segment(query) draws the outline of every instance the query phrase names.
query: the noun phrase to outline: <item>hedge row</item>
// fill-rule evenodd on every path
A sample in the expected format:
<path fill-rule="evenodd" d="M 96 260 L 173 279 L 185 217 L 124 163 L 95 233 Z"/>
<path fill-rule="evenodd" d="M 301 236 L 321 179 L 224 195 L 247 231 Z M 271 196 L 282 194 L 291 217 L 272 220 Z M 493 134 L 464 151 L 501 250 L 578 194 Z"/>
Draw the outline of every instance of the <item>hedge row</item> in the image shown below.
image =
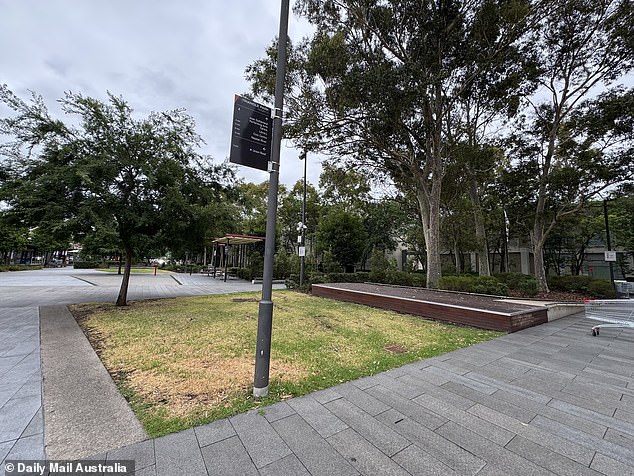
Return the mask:
<path fill-rule="evenodd" d="M 508 296 L 509 287 L 492 276 L 444 276 L 439 281 L 439 288 L 445 290 L 494 295 Z"/>
<path fill-rule="evenodd" d="M 33 270 L 38 270 L 42 269 L 42 266 L 36 265 L 0 265 L 0 272 L 18 271 Z"/>

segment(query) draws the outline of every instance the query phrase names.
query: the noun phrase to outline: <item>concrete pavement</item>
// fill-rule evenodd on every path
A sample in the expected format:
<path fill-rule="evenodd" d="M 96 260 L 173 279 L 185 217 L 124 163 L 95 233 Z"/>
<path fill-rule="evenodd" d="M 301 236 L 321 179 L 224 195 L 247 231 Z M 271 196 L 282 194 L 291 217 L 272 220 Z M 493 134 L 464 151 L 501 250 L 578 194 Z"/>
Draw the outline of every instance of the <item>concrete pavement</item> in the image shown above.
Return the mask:
<path fill-rule="evenodd" d="M 44 457 L 44 421 L 42 407 L 42 376 L 40 342 L 40 320 L 39 307 L 74 303 L 114 301 L 118 294 L 122 276 L 93 270 L 76 270 L 69 267 L 63 268 L 0 273 L 0 468 L 5 459 L 40 459 Z M 169 274 L 148 275 L 134 274 L 131 278 L 128 295 L 129 300 L 135 300 L 260 290 L 261 286 L 239 281 L 224 282 L 205 276 L 188 275 L 181 283 Z"/>

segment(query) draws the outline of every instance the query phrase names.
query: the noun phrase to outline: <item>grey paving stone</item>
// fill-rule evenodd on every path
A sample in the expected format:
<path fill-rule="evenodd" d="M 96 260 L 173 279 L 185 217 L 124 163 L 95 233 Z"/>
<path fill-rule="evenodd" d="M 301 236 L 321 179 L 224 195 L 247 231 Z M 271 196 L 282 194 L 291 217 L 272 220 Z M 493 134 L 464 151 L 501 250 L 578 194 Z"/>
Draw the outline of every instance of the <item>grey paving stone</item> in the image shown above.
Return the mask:
<path fill-rule="evenodd" d="M 600 453 L 597 453 L 590 467 L 604 475 L 611 476 L 617 476 L 630 475 L 634 474 L 633 466 L 622 463 Z"/>
<path fill-rule="evenodd" d="M 544 369 L 545 370 L 537 369 L 531 369 L 521 376 L 516 376 L 516 379 L 520 379 L 525 376 L 532 379 L 539 379 L 545 381 L 551 382 L 555 382 L 559 384 L 564 386 L 571 383 L 576 376 L 576 374 L 569 373 Z"/>
<path fill-rule="evenodd" d="M 601 453 L 625 464 L 634 465 L 634 448 L 627 449 L 615 444 L 600 438 L 594 437 L 583 432 L 566 426 L 560 423 L 550 420 L 538 415 L 531 423 L 531 425 L 545 430 L 567 439 L 587 448 Z"/>
<path fill-rule="evenodd" d="M 154 465 L 135 471 L 135 476 L 156 476 L 156 468 Z"/>
<path fill-rule="evenodd" d="M 634 436 L 634 424 L 620 419 L 612 417 L 574 405 L 554 399 L 554 400 L 549 403 L 549 406 L 570 414 L 581 417 L 593 422 L 622 431 Z"/>
<path fill-rule="evenodd" d="M 323 437 L 325 438 L 345 429 L 349 426 L 330 411 L 323 405 L 319 403 L 310 396 L 302 397 L 289 400 L 288 402 L 292 409 L 296 412 Z"/>
<path fill-rule="evenodd" d="M 359 474 L 335 449 L 298 415 L 293 415 L 272 423 L 272 425 L 300 461 L 313 476 L 350 475 L 355 475 Z"/>
<path fill-rule="evenodd" d="M 229 420 L 256 467 L 259 468 L 271 463 L 291 454 L 290 449 L 278 435 L 268 421 L 262 416 L 253 411 L 247 413 L 238 415 L 233 417 Z"/>
<path fill-rule="evenodd" d="M 0 427 L 0 442 L 14 440 L 20 437 L 38 411 L 41 407 L 41 397 L 37 396 L 18 398 L 14 396 L 0 410 L 0 419 L 3 423 Z"/>
<path fill-rule="evenodd" d="M 496 391 L 501 390 L 511 393 L 513 393 L 540 403 L 546 404 L 551 398 L 540 393 L 516 384 L 524 381 L 522 379 L 518 379 L 516 383 L 508 383 L 482 375 L 473 373 L 466 376 L 470 379 L 477 381 L 494 389 L 494 392 L 482 392 L 490 395 Z"/>
<path fill-rule="evenodd" d="M 354 405 L 344 399 L 340 399 L 326 404 L 326 407 L 347 424 L 388 456 L 392 456 L 411 444 L 406 439 Z"/>
<path fill-rule="evenodd" d="M 455 393 L 445 386 L 448 386 L 454 382 L 449 382 L 442 387 L 432 386 L 428 386 L 424 394 L 422 395 L 430 395 L 437 399 L 445 402 L 453 406 L 462 410 L 466 410 L 472 406 L 475 402 L 472 400 L 456 393 Z"/>
<path fill-rule="evenodd" d="M 460 474 L 474 475 L 484 467 L 486 463 L 485 461 L 476 456 L 431 430 L 406 417 L 395 410 L 391 410 L 378 416 L 377 419 L 408 439 L 417 446 L 423 449 L 430 455 L 454 470 Z"/>
<path fill-rule="evenodd" d="M 288 404 L 285 400 L 266 407 L 260 409 L 258 413 L 262 414 L 267 421 L 272 422 L 282 418 L 284 418 L 293 414 L 296 413 Z"/>
<path fill-rule="evenodd" d="M 619 420 L 620 420 L 634 424 L 634 413 L 628 412 L 624 410 L 618 409 L 614 412 L 614 417 Z"/>
<path fill-rule="evenodd" d="M 291 455 L 268 465 L 259 470 L 260 476 L 310 476 L 310 474 L 301 462 L 297 458 L 295 455 Z"/>
<path fill-rule="evenodd" d="M 382 386 L 377 386 L 367 390 L 367 391 L 394 409 L 413 420 L 432 430 L 439 427 L 448 420 L 428 410 L 415 402 L 417 400 L 410 400 Z M 416 398 L 425 398 L 423 395 Z"/>
<path fill-rule="evenodd" d="M 143 441 L 112 450 L 107 452 L 106 457 L 106 461 L 121 460 L 135 460 L 135 473 L 147 467 L 155 465 L 156 461 L 155 462 L 154 440 L 146 440 Z"/>
<path fill-rule="evenodd" d="M 499 445 L 503 446 L 511 440 L 515 434 L 478 417 L 473 414 L 456 408 L 432 397 L 424 395 L 414 400 L 419 404 L 449 420 L 458 423 L 467 428 Z"/>
<path fill-rule="evenodd" d="M 520 406 L 541 415 L 569 426 L 598 437 L 602 437 L 607 427 L 583 418 L 578 417 L 569 413 L 564 412 L 549 406 L 540 404 L 531 400 L 524 399 L 517 395 L 500 391 L 493 395 L 499 399 L 515 405 Z"/>
<path fill-rule="evenodd" d="M 441 385 L 450 381 L 456 382 L 479 391 L 490 395 L 496 391 L 499 387 L 495 385 L 490 385 L 489 383 L 485 383 L 478 379 L 471 378 L 450 372 L 445 369 L 441 369 L 436 367 L 431 367 L 425 370 L 430 373 L 435 373 L 440 378 L 444 378 L 444 381 L 438 385 Z"/>
<path fill-rule="evenodd" d="M 458 445 L 488 462 L 492 462 L 497 468 L 507 471 L 507 474 L 551 475 L 551 472 L 520 456 L 496 444 L 493 444 L 488 440 L 454 422 L 449 422 L 437 430 L 438 433 Z"/>
<path fill-rule="evenodd" d="M 158 476 L 171 476 L 178 474 L 204 475 L 206 472 L 205 464 L 193 429 L 161 437 L 154 440 L 156 460 L 156 472 Z"/>
<path fill-rule="evenodd" d="M 546 445 L 552 450 L 568 458 L 587 466 L 592 459 L 593 453 L 586 448 L 559 436 L 535 427 L 531 425 L 527 425 L 486 407 L 477 404 L 470 411 L 509 430 L 535 443 L 542 445 Z"/>
<path fill-rule="evenodd" d="M 432 456 L 416 445 L 412 444 L 392 457 L 392 460 L 409 472 L 412 476 L 456 476 L 459 474 L 443 463 Z"/>
<path fill-rule="evenodd" d="M 235 435 L 237 434 L 228 419 L 221 419 L 205 425 L 199 426 L 194 428 L 195 433 L 200 447 L 204 447 Z"/>
<path fill-rule="evenodd" d="M 41 407 L 36 413 L 31 420 L 29 424 L 21 435 L 21 437 L 25 437 L 34 435 L 44 433 L 44 420 Z"/>
<path fill-rule="evenodd" d="M 424 393 L 425 389 L 425 383 L 419 381 L 415 378 L 410 377 L 410 373 L 398 378 L 392 378 L 388 377 L 383 374 L 378 374 L 375 381 L 379 384 L 390 389 L 395 392 L 400 394 L 406 398 L 411 399 Z M 427 369 L 424 369 L 418 372 L 424 372 Z"/>
<path fill-rule="evenodd" d="M 528 440 L 518 435 L 510 442 L 505 447 L 515 453 L 556 474 L 563 476 L 600 476 L 597 472 L 588 468 L 588 465 L 583 465 L 560 454 L 552 451 L 547 447 Z M 548 441 L 542 441 L 546 446 Z"/>
<path fill-rule="evenodd" d="M 334 391 L 342 396 L 348 401 L 361 408 L 366 412 L 374 416 L 387 410 L 391 407 L 373 397 L 368 391 L 363 391 L 349 383 L 344 383 L 333 388 Z"/>
<path fill-rule="evenodd" d="M 14 441 L 10 441 L 2 443 L 0 443 L 0 465 L 3 463 L 7 455 L 15 443 L 15 439 Z"/>
<path fill-rule="evenodd" d="M 369 476 L 380 475 L 407 476 L 408 473 L 384 454 L 377 448 L 371 444 L 352 429 L 347 429 L 328 438 L 327 441 L 348 461 L 362 474 Z"/>
<path fill-rule="evenodd" d="M 585 395 L 586 397 L 590 397 L 604 401 L 610 401 L 612 400 L 618 402 L 624 394 L 623 390 L 615 390 L 606 385 L 599 386 L 579 381 L 574 381 L 565 386 L 561 391 L 568 393 Z"/>
<path fill-rule="evenodd" d="M 22 360 L 24 356 L 0 356 L 0 377 L 1 377 L 10 370 Z"/>
<path fill-rule="evenodd" d="M 44 434 L 37 434 L 27 437 L 18 439 L 10 450 L 5 459 L 8 460 L 37 460 L 45 458 L 44 443 Z"/>
<path fill-rule="evenodd" d="M 609 441 L 622 446 L 626 448 L 634 448 L 634 437 L 630 434 L 609 428 L 608 429 L 604 437 L 605 440 Z"/>
<path fill-rule="evenodd" d="M 478 403 L 505 414 L 527 424 L 537 414 L 532 411 L 496 398 L 487 394 L 482 393 L 454 382 L 449 382 L 442 387 L 451 392 L 462 396 L 471 403 L 469 408 Z"/>
<path fill-rule="evenodd" d="M 250 458 L 246 450 L 237 436 L 233 436 L 202 448 L 202 455 L 209 474 L 215 476 L 257 476 L 258 472 Z M 180 474 L 207 474 L 207 471 L 200 473 L 177 473 Z"/>
<path fill-rule="evenodd" d="M 311 393 L 310 396 L 315 399 L 318 403 L 324 404 L 342 397 L 336 392 L 332 388 L 328 388 Z"/>

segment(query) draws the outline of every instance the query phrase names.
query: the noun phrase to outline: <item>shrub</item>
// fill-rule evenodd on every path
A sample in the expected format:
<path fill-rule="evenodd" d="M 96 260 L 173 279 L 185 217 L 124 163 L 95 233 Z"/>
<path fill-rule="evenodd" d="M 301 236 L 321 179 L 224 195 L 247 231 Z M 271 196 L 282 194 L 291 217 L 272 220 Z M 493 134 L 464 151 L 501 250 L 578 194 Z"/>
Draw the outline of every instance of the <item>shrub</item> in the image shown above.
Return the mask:
<path fill-rule="evenodd" d="M 616 293 L 610 281 L 602 279 L 592 279 L 588 284 L 588 296 L 599 299 L 612 299 L 616 297 Z"/>
<path fill-rule="evenodd" d="M 517 292 L 524 296 L 532 297 L 538 294 L 538 288 L 537 281 L 533 276 L 520 273 L 506 272 L 508 273 L 497 273 L 493 276 L 503 283 L 507 285 L 509 289 Z"/>
<path fill-rule="evenodd" d="M 584 294 L 588 294 L 588 286 L 591 280 L 591 278 L 587 276 L 581 276 L 565 275 L 563 276 L 548 276 L 547 279 L 548 286 L 551 291 L 570 292 Z"/>
<path fill-rule="evenodd" d="M 495 295 L 508 295 L 508 286 L 491 276 L 444 276 L 439 281 L 439 287 L 440 289 L 464 292 Z"/>
<path fill-rule="evenodd" d="M 34 270 L 38 270 L 42 269 L 42 266 L 38 265 L 0 265 L 0 272 L 17 271 Z"/>
<path fill-rule="evenodd" d="M 581 276 L 567 275 L 565 276 L 547 276 L 548 287 L 551 291 L 568 292 L 581 294 L 593 298 L 602 298 L 607 299 L 617 297 L 610 281 L 605 279 L 594 279 L 587 276 Z"/>
<path fill-rule="evenodd" d="M 95 261 L 75 261 L 73 264 L 73 268 L 76 269 L 92 269 L 99 268 L 102 263 L 103 262 Z"/>

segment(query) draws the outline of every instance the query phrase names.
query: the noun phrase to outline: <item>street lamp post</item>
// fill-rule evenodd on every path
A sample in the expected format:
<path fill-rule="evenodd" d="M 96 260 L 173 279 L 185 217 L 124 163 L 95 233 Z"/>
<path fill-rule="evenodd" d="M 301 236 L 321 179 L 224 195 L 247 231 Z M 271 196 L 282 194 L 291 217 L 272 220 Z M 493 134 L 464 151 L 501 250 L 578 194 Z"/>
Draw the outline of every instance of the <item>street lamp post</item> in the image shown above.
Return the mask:
<path fill-rule="evenodd" d="M 603 203 L 604 219 L 606 235 L 606 239 L 607 251 L 612 251 L 611 246 L 611 239 L 609 227 L 607 200 L 604 198 Z M 613 264 L 612 261 L 608 261 L 609 267 L 610 277 L 610 281 L 612 285 L 613 289 L 615 289 Z"/>
<path fill-rule="evenodd" d="M 290 0 L 281 0 L 281 8 L 278 41 L 278 50 L 275 91 L 275 104 L 273 126 L 272 148 L 268 197 L 266 234 L 262 292 L 262 298 L 259 304 L 253 396 L 257 398 L 268 395 L 273 306 L 272 295 L 273 261 L 275 249 L 277 208 L 277 199 L 279 184 L 279 170 L 282 133 L 282 123 L 284 84 L 286 66 L 289 7 Z"/>
<path fill-rule="evenodd" d="M 300 253 L 300 274 L 299 281 L 300 287 L 303 286 L 304 281 L 305 267 L 305 241 L 306 219 L 306 209 L 307 187 L 307 155 L 305 151 L 300 154 L 300 160 L 303 160 L 304 164 L 303 185 L 303 193 L 302 212 L 300 236 L 300 250 L 302 246 L 304 249 L 304 253 Z"/>

